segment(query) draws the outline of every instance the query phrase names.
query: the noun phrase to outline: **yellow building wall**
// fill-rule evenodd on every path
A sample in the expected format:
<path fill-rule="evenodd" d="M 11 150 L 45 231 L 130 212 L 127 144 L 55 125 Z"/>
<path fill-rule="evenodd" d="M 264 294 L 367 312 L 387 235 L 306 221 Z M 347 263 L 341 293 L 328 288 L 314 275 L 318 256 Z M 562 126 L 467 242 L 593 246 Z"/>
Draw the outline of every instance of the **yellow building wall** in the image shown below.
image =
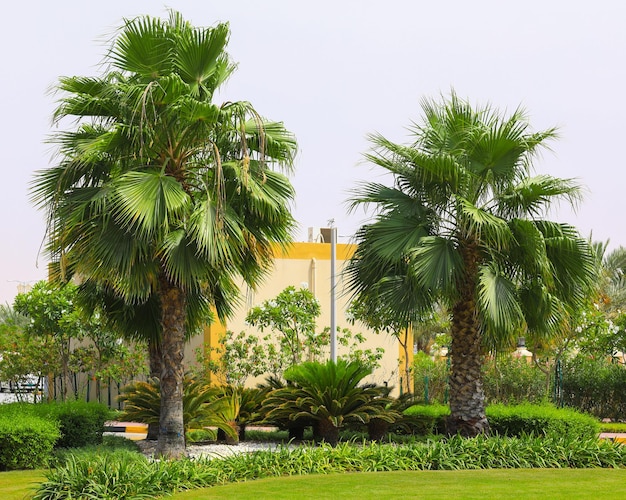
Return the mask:
<path fill-rule="evenodd" d="M 273 299 L 288 286 L 308 288 L 320 302 L 321 314 L 317 321 L 318 332 L 331 325 L 331 245 L 327 243 L 295 243 L 285 252 L 277 251 L 273 267 L 261 286 L 254 291 L 242 284 L 242 301 L 232 318 L 224 325 L 218 323 L 206 328 L 204 334 L 192 339 L 187 348 L 185 357 L 188 362 L 195 359 L 194 351 L 204 345 L 216 346 L 220 335 L 227 330 L 237 333 L 243 331 L 260 336 L 260 330 L 245 324 L 245 318 L 249 310 L 267 300 Z M 360 346 L 364 349 L 382 347 L 385 351 L 379 367 L 367 381 L 395 387 L 395 393 L 399 392 L 398 364 L 400 351 L 398 342 L 390 336 L 383 334 L 378 335 L 360 324 L 350 325 L 346 319 L 346 313 L 349 303 L 349 298 L 345 292 L 341 273 L 346 262 L 354 254 L 355 246 L 348 244 L 336 244 L 335 274 L 336 324 L 338 329 L 347 328 L 354 333 L 360 332 L 367 338 L 366 342 Z M 337 346 L 337 355 L 346 353 L 342 346 Z M 262 379 L 248 380 L 247 384 L 253 386 Z"/>

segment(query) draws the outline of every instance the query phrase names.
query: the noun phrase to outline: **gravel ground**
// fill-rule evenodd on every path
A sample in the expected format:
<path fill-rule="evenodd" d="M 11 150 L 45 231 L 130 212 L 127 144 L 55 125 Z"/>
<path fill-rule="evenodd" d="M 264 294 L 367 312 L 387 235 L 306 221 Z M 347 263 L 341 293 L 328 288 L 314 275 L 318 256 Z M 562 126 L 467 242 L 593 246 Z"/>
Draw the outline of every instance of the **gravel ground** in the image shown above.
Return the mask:
<path fill-rule="evenodd" d="M 206 445 L 195 444 L 187 446 L 187 453 L 190 458 L 222 458 L 244 453 L 248 453 L 258 451 L 275 449 L 285 446 L 294 447 L 297 445 L 283 445 L 274 443 L 256 442 L 249 442 L 245 441 L 236 445 L 216 444 L 204 444 Z M 156 441 L 149 441 L 144 440 L 136 442 L 144 456 L 145 455 L 153 459 L 156 446 Z"/>

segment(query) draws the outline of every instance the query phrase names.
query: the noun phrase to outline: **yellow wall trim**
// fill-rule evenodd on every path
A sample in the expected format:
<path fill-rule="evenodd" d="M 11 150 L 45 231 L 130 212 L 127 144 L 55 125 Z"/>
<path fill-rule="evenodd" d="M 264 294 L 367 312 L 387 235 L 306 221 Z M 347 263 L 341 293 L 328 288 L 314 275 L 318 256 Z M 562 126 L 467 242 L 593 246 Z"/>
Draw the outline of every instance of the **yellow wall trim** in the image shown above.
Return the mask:
<path fill-rule="evenodd" d="M 278 245 L 274 246 L 274 254 L 276 259 L 309 259 L 330 260 L 331 246 L 329 243 L 315 243 L 299 242 L 289 245 L 284 252 Z M 336 258 L 338 261 L 347 260 L 352 257 L 356 249 L 356 245 L 352 244 L 338 244 L 336 246 Z"/>

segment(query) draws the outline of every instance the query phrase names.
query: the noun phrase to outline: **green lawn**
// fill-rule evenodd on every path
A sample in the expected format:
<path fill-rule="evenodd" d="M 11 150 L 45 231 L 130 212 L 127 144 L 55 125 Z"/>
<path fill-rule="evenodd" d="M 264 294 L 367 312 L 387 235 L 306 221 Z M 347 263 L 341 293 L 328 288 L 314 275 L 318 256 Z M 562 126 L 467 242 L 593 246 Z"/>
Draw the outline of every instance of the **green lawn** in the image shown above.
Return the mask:
<path fill-rule="evenodd" d="M 32 471 L 18 471 L 0 472 L 0 493 L 2 500 L 22 500 L 30 497 L 36 488 L 37 484 L 44 480 L 44 471 L 38 470 Z"/>
<path fill-rule="evenodd" d="M 462 500 L 467 499 L 560 499 L 570 500 L 604 498 L 620 498 L 625 497 L 626 469 L 511 469 L 506 470 L 446 471 L 392 472 L 302 476 L 266 479 L 185 492 L 166 498 L 175 500 L 214 499 L 308 499 L 379 499 L 406 498 Z M 44 479 L 43 471 L 15 471 L 0 473 L 0 490 L 3 500 L 23 500 L 28 497 L 36 483 Z"/>
<path fill-rule="evenodd" d="M 606 498 L 621 498 L 625 497 L 626 469 L 511 469 L 507 470 L 390 472 L 331 475 L 317 475 L 267 479 L 186 492 L 169 497 L 175 500 L 216 499 L 322 499 L 376 499 L 407 498 L 460 500 L 465 499 L 498 499 L 508 498 L 523 499 L 564 499 L 568 500 Z"/>

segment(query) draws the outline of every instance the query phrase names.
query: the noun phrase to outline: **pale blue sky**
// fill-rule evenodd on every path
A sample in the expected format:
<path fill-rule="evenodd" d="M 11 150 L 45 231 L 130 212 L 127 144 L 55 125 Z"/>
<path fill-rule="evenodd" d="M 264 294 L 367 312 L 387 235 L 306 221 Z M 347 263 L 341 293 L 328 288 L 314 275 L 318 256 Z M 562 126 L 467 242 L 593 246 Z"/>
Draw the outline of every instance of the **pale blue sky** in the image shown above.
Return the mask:
<path fill-rule="evenodd" d="M 308 226 L 323 226 L 333 217 L 345 242 L 363 219 L 362 214 L 347 216 L 344 203 L 356 181 L 376 175 L 359 162 L 367 148 L 366 134 L 377 131 L 398 142 L 407 140 L 406 126 L 420 117 L 419 99 L 448 93 L 450 89 L 478 104 L 488 102 L 504 110 L 525 106 L 535 129 L 559 125 L 561 137 L 536 165 L 536 171 L 562 177 L 575 177 L 587 188 L 585 200 L 575 215 L 566 210 L 554 217 L 575 224 L 584 236 L 593 231 L 595 240 L 611 240 L 611 246 L 626 245 L 622 221 L 625 203 L 625 160 L 620 151 L 626 142 L 626 106 L 623 96 L 626 85 L 626 3 L 615 1 L 529 0 L 514 3 L 497 0 L 401 1 L 318 0 L 314 2 L 233 0 L 213 1 L 171 0 L 165 5 L 153 0 L 54 1 L 17 1 L 3 6 L 3 28 L 0 32 L 3 66 L 0 76 L 0 103 L 3 181 L 1 204 L 0 303 L 12 302 L 18 284 L 46 278 L 46 260 L 37 256 L 44 234 L 43 214 L 36 211 L 28 199 L 28 186 L 35 170 L 49 166 L 52 152 L 44 142 L 51 129 L 50 120 L 55 98 L 46 92 L 61 75 L 94 75 L 106 48 L 102 42 L 125 18 L 143 14 L 167 16 L 167 6 L 180 11 L 193 25 L 204 26 L 227 20 L 232 25 L 229 51 L 239 67 L 219 99 L 249 100 L 266 117 L 283 121 L 297 136 L 301 148 L 292 180 L 297 191 L 295 215 L 301 226 L 297 240 L 305 240 Z"/>

